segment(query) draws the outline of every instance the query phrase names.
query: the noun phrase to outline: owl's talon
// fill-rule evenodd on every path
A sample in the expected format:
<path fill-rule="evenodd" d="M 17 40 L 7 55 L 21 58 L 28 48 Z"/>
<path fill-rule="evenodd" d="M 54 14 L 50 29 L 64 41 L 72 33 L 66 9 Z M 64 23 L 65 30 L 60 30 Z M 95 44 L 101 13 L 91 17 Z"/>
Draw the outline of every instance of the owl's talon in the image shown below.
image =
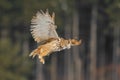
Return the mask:
<path fill-rule="evenodd" d="M 40 61 L 43 65 L 45 62 L 44 60 L 40 60 Z"/>
<path fill-rule="evenodd" d="M 41 57 L 40 62 L 43 64 L 45 64 L 45 60 L 42 58 Z"/>

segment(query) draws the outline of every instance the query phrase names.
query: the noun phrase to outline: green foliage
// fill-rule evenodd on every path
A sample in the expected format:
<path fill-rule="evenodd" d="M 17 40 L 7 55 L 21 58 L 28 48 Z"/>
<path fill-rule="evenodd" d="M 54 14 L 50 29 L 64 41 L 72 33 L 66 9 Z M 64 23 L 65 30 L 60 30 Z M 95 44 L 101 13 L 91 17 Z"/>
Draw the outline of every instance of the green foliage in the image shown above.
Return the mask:
<path fill-rule="evenodd" d="M 9 1 L 5 0 L 1 0 L 0 2 L 0 6 L 3 10 L 4 9 L 8 10 L 12 8 L 12 5 Z"/>
<path fill-rule="evenodd" d="M 29 25 L 30 23 L 30 21 L 34 13 L 35 14 L 38 10 L 42 9 L 43 10 L 49 9 L 51 11 L 55 11 L 55 13 L 59 15 L 58 17 L 58 19 L 59 21 L 56 22 L 60 22 L 61 18 L 62 17 L 59 17 L 60 15 L 64 14 L 71 13 L 72 9 L 73 11 L 74 3 L 73 5 L 74 1 L 75 0 L 68 1 L 70 0 L 14 0 L 10 1 L 6 0 L 0 0 L 0 11 L 1 9 L 0 16 L 1 14 L 0 18 L 0 22 L 1 22 L 0 26 L 5 27 L 9 27 L 18 26 L 22 24 L 25 25 Z M 62 10 L 64 12 L 61 14 Z"/>
<path fill-rule="evenodd" d="M 115 22 L 120 20 L 120 0 L 114 0 L 112 3 L 108 2 L 108 1 L 109 0 L 105 0 L 107 1 L 106 3 L 106 4 L 110 3 L 108 7 L 107 6 L 106 11 L 110 17 L 110 20 L 112 20 L 112 22 Z"/>
<path fill-rule="evenodd" d="M 3 39 L 5 40 L 0 40 L 0 79 L 3 80 L 27 80 L 28 75 L 30 75 L 31 64 L 29 63 L 28 56 L 24 56 L 20 54 L 20 45 L 19 43 L 13 44 L 11 43 L 9 39 Z"/>

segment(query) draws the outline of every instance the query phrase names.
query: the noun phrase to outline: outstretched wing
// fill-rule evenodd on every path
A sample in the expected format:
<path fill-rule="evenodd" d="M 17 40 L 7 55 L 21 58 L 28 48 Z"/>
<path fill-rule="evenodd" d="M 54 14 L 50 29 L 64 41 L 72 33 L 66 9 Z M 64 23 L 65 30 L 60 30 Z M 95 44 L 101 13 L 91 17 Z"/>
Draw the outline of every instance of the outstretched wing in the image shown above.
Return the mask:
<path fill-rule="evenodd" d="M 54 20 L 55 14 L 53 13 L 51 17 L 48 11 L 45 12 L 45 13 L 42 11 L 39 12 L 37 12 L 36 16 L 33 17 L 31 21 L 31 33 L 35 41 L 39 42 L 38 43 L 46 40 L 50 38 L 58 38 L 58 35 L 56 31 L 57 26 L 55 24 Z"/>

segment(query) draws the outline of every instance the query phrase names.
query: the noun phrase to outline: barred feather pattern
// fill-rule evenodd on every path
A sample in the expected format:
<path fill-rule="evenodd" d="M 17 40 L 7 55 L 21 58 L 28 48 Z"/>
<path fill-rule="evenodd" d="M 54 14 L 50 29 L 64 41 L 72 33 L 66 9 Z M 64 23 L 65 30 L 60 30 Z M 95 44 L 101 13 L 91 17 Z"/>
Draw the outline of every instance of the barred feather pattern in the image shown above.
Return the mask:
<path fill-rule="evenodd" d="M 44 65 L 45 62 L 44 57 L 48 55 L 49 55 L 54 52 L 59 51 L 66 49 L 70 49 L 70 47 L 76 45 L 80 45 L 81 43 L 81 41 L 76 41 L 78 40 L 72 39 L 66 40 L 62 38 L 57 38 L 59 39 L 53 39 L 45 44 L 41 45 L 30 54 L 30 56 L 35 57 L 37 54 L 38 56 L 39 60 L 40 58 L 40 63 L 41 61 Z"/>

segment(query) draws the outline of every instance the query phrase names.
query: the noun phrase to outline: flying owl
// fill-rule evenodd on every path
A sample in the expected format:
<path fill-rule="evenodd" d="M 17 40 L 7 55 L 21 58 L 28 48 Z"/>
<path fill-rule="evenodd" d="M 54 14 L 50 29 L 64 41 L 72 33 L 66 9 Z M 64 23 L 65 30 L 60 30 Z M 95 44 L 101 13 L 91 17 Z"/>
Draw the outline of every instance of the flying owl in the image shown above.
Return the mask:
<path fill-rule="evenodd" d="M 55 14 L 54 12 L 51 16 L 48 11 L 47 9 L 46 12 L 44 12 L 41 10 L 40 12 L 39 10 L 35 16 L 34 15 L 31 21 L 31 28 L 30 26 L 31 33 L 34 39 L 37 43 L 41 43 L 36 49 L 31 52 L 29 56 L 32 56 L 33 58 L 37 55 L 41 63 L 42 61 L 43 65 L 45 62 L 44 57 L 53 53 L 53 52 L 60 51 L 65 49 L 69 49 L 72 46 L 79 45 L 81 44 L 81 40 L 77 41 L 79 40 L 73 39 L 67 39 L 69 40 L 59 37 L 56 31 L 57 26 L 55 24 Z"/>

